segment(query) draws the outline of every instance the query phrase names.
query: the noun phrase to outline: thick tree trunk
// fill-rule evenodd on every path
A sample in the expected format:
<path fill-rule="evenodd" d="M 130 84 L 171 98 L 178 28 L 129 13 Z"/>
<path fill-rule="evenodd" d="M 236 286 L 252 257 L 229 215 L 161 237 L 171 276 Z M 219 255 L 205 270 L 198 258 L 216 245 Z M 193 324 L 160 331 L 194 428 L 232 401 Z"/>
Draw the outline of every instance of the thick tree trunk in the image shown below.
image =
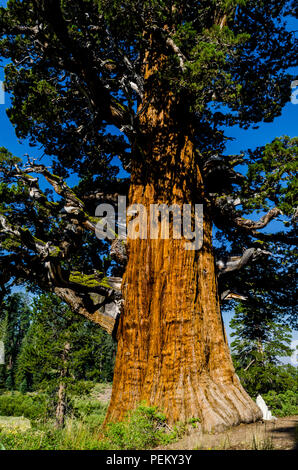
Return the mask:
<path fill-rule="evenodd" d="M 132 409 L 140 402 L 144 400 L 149 404 L 158 406 L 166 415 L 170 422 L 185 421 L 193 417 L 200 418 L 206 431 L 218 430 L 224 427 L 257 420 L 261 417 L 259 409 L 242 388 L 234 370 L 224 332 L 216 289 L 213 258 L 210 240 L 210 221 L 205 221 L 205 237 L 203 249 L 199 252 L 186 251 L 180 241 L 135 241 L 130 244 L 130 259 L 124 283 L 125 309 L 120 321 L 118 332 L 118 346 L 114 378 L 112 399 L 108 413 L 108 420 L 117 420 L 122 418 L 126 411 Z"/>
<path fill-rule="evenodd" d="M 122 286 L 124 301 L 124 310 L 120 318 L 117 334 L 118 343 L 112 397 L 106 421 L 116 421 L 142 401 L 158 406 L 165 414 L 170 422 L 185 421 L 191 418 L 200 418 L 206 431 L 217 430 L 244 422 L 253 422 L 261 417 L 261 411 L 243 389 L 235 373 L 226 339 L 220 310 L 212 248 L 212 222 L 208 207 L 204 204 L 204 240 L 201 250 L 185 250 L 185 239 L 128 239 L 128 263 Z M 181 205 L 205 203 L 202 179 L 194 149 L 191 127 L 182 105 L 174 102 L 172 96 L 161 92 L 154 95 L 150 94 L 151 83 L 146 94 L 147 105 L 140 114 L 141 135 L 135 147 L 135 162 L 132 172 L 129 204 L 144 204 L 149 215 L 149 204 Z M 146 79 L 149 84 L 153 68 L 147 64 Z M 150 230 L 148 221 L 148 235 Z"/>

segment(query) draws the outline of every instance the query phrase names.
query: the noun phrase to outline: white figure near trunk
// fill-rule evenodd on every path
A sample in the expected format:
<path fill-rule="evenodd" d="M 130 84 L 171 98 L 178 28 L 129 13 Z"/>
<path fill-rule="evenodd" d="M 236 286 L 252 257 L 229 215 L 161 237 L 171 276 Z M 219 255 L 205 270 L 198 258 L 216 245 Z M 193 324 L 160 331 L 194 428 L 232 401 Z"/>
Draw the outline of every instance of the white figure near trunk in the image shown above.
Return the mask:
<path fill-rule="evenodd" d="M 261 410 L 263 414 L 263 420 L 273 420 L 277 419 L 276 417 L 272 416 L 271 412 L 268 408 L 264 400 L 261 395 L 258 395 L 256 399 L 256 403 Z"/>

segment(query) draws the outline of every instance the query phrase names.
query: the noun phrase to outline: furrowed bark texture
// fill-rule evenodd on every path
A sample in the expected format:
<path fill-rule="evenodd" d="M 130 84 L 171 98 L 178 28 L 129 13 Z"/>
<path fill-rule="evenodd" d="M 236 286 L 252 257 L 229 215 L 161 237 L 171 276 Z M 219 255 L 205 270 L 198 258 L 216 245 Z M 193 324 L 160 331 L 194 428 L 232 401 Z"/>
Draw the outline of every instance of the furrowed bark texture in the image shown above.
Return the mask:
<path fill-rule="evenodd" d="M 261 417 L 260 410 L 243 389 L 235 373 L 225 335 L 219 304 L 212 247 L 212 222 L 207 208 L 204 204 L 204 241 L 201 250 L 185 250 L 185 239 L 132 240 L 128 240 L 128 263 L 122 286 L 124 301 L 124 310 L 120 318 L 117 334 L 118 344 L 112 396 L 106 422 L 122 419 L 127 411 L 133 409 L 142 401 L 158 406 L 166 415 L 170 423 L 196 418 L 200 418 L 206 431 L 217 430 L 244 422 L 253 422 Z M 140 126 L 143 131 L 134 151 L 138 158 L 132 172 L 129 204 L 144 204 L 149 215 L 149 204 L 198 204 L 204 202 L 203 184 L 192 141 L 192 132 L 183 105 L 174 101 L 172 96 L 161 92 L 153 96 L 147 91 L 148 106 L 140 116 Z M 146 71 L 147 83 L 152 78 L 149 64 Z"/>

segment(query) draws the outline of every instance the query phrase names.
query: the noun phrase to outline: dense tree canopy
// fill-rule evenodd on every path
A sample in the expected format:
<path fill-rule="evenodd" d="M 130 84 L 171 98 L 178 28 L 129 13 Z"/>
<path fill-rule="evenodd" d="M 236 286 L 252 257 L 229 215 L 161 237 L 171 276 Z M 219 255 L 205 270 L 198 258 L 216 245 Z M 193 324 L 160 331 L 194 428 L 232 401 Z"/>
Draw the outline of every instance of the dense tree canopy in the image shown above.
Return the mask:
<path fill-rule="evenodd" d="M 2 148 L 1 155 L 1 242 L 2 287 L 11 279 L 33 282 L 44 288 L 52 287 L 80 311 L 93 313 L 96 308 L 89 297 L 90 292 L 106 297 L 112 294 L 106 279 L 111 263 L 106 245 L 94 238 L 95 206 L 100 202 L 113 201 L 118 193 L 127 194 L 128 180 L 117 178 L 117 168 L 110 163 L 116 155 L 128 171 L 135 157 L 134 146 L 140 135 L 145 139 L 151 130 L 141 128 L 138 117 L 145 109 L 144 96 L 159 82 L 178 97 L 184 112 L 190 115 L 195 134 L 196 149 L 204 179 L 206 198 L 211 206 L 215 224 L 224 233 L 225 240 L 237 239 L 231 254 L 239 256 L 245 249 L 253 248 L 242 261 L 242 266 L 263 252 L 287 249 L 283 243 L 294 241 L 297 216 L 294 175 L 297 158 L 297 139 L 281 138 L 266 146 L 239 156 L 223 155 L 227 138 L 222 127 L 238 124 L 243 127 L 274 120 L 289 99 L 291 78 L 285 71 L 297 62 L 294 36 L 286 27 L 287 15 L 295 15 L 295 5 L 287 1 L 214 1 L 202 2 L 74 1 L 27 1 L 9 0 L 7 8 L 1 8 L 1 55 L 9 61 L 6 67 L 6 90 L 12 94 L 12 104 L 8 114 L 19 138 L 29 138 L 32 145 L 42 145 L 45 154 L 53 158 L 53 171 L 30 160 L 24 163 Z M 143 69 L 148 48 L 164 58 L 150 80 L 144 80 Z M 285 230 L 269 234 L 258 231 L 282 213 L 287 226 Z M 244 215 L 256 209 L 268 210 L 259 222 L 244 219 Z M 63 180 L 74 172 L 79 178 L 78 184 L 71 190 Z M 56 192 L 54 196 L 32 173 L 44 176 Z M 219 265 L 220 272 L 232 270 L 227 264 L 226 242 L 222 261 Z M 116 275 L 121 275 L 121 267 L 112 262 Z M 241 173 L 233 170 L 233 166 L 243 164 Z M 79 276 L 77 271 L 85 274 L 85 279 Z"/>

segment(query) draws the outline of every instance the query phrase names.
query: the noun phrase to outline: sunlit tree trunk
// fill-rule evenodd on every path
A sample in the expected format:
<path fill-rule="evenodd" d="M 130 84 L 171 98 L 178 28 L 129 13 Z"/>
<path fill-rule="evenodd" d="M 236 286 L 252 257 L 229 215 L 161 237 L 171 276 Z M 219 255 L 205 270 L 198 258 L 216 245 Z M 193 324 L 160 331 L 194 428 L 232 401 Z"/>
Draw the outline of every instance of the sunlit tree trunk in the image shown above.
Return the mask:
<path fill-rule="evenodd" d="M 203 245 L 200 250 L 185 250 L 186 239 L 137 239 L 128 241 L 128 263 L 122 286 L 125 303 L 117 331 L 118 347 L 115 367 L 112 397 L 106 421 L 118 420 L 142 401 L 158 406 L 165 414 L 170 422 L 185 421 L 191 418 L 199 418 L 207 431 L 216 430 L 243 422 L 251 422 L 260 418 L 260 410 L 243 389 L 235 373 L 226 339 L 220 310 L 212 245 L 212 221 L 208 206 L 205 200 L 198 155 L 194 151 L 193 132 L 182 102 L 175 102 L 173 96 L 162 92 L 150 94 L 150 82 L 152 71 L 147 63 L 146 70 L 147 89 L 146 96 L 147 104 L 140 113 L 140 135 L 135 144 L 129 199 L 129 204 L 144 204 L 148 215 L 150 204 L 177 204 L 182 208 L 183 204 L 204 204 L 204 230 Z M 148 236 L 150 231 L 148 220 Z"/>

